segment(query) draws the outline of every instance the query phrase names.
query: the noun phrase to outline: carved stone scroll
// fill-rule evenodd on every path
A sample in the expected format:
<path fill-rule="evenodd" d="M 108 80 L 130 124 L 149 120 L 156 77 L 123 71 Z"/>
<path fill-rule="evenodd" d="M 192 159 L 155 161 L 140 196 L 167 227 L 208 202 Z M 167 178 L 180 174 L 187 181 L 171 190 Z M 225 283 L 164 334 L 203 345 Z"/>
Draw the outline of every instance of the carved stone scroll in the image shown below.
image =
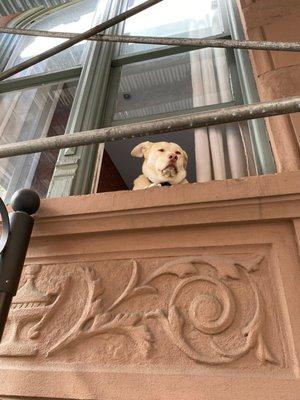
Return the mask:
<path fill-rule="evenodd" d="M 10 329 L 4 342 L 0 346 L 0 354 L 4 356 L 42 356 L 46 360 L 54 359 L 66 351 L 76 352 L 88 339 L 97 338 L 111 353 L 116 359 L 121 355 L 129 360 L 131 356 L 123 349 L 129 346 L 135 349 L 135 356 L 150 362 L 162 338 L 188 359 L 195 363 L 215 365 L 231 363 L 251 354 L 261 363 L 277 363 L 277 358 L 272 354 L 264 332 L 268 319 L 264 299 L 256 277 L 264 256 L 259 253 L 241 257 L 208 255 L 177 257 L 167 261 L 157 259 L 151 267 L 143 268 L 143 261 L 125 261 L 119 282 L 117 273 L 112 280 L 114 288 L 104 283 L 110 270 L 101 267 L 101 262 L 90 265 L 81 265 L 75 266 L 76 273 L 65 274 L 56 293 L 47 293 L 39 289 L 36 283 L 38 275 L 43 273 L 43 269 L 49 267 L 30 266 L 25 270 L 24 283 L 15 299 L 9 317 Z M 83 293 L 77 308 L 73 304 L 75 315 L 71 315 L 66 322 L 67 326 L 58 327 L 64 311 L 59 306 L 64 298 L 71 304 L 74 291 L 79 281 L 81 286 L 77 296 Z M 56 331 L 46 345 L 46 350 L 39 353 L 39 336 L 46 325 L 49 333 Z M 126 272 L 128 282 L 120 281 Z"/>

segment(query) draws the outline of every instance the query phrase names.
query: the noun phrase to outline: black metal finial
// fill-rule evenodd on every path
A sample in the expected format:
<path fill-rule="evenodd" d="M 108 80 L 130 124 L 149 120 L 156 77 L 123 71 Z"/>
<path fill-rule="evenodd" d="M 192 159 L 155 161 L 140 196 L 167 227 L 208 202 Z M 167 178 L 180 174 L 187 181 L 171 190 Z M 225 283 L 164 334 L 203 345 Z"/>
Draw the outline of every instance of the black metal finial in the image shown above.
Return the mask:
<path fill-rule="evenodd" d="M 14 211 L 8 215 L 5 205 L 0 199 L 0 211 L 2 218 L 3 228 L 0 240 L 0 247 L 1 251 L 0 256 L 0 340 L 1 340 L 11 303 L 13 298 L 16 294 L 20 279 L 34 223 L 34 218 L 30 215 L 35 213 L 39 209 L 40 201 L 38 194 L 32 190 L 28 189 L 23 189 L 14 193 L 11 200 L 11 205 Z"/>
<path fill-rule="evenodd" d="M 39 208 L 40 204 L 40 199 L 37 193 L 34 191 L 30 189 L 23 189 L 16 191 L 13 195 L 10 202 L 12 207 L 14 211 L 21 211 L 25 212 L 30 215 L 34 214 Z"/>

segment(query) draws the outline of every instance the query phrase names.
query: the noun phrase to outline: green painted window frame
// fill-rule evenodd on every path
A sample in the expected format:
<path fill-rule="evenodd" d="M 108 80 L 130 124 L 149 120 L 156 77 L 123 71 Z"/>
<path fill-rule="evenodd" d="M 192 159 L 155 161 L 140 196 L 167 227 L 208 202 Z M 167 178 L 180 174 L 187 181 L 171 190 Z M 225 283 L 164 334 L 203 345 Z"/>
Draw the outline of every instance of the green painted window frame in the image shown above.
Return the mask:
<path fill-rule="evenodd" d="M 40 74 L 36 74 L 19 78 L 6 79 L 6 81 L 0 82 L 0 94 L 2 94 L 29 89 L 43 85 L 65 83 L 76 79 L 80 80 L 83 69 L 83 67 L 79 66 L 59 71 L 51 72 L 47 72 Z M 81 1 L 82 0 L 73 0 L 69 2 L 49 8 L 39 7 L 29 10 L 21 14 L 12 20 L 8 26 L 25 29 L 38 20 L 41 21 L 56 11 L 67 8 Z M 3 34 L 0 39 L 0 50 L 1 58 L 0 71 L 4 68 L 17 43 L 22 36 Z M 92 44 L 88 42 L 86 46 L 91 46 Z"/>
<path fill-rule="evenodd" d="M 111 70 L 105 110 L 104 126 L 116 126 L 120 124 L 127 124 L 178 115 L 179 111 L 138 118 L 128 119 L 120 121 L 113 121 L 112 118 L 115 99 L 117 92 L 121 69 L 122 66 L 133 63 L 145 61 L 186 52 L 199 49 L 198 47 L 193 48 L 186 46 L 165 46 L 161 48 L 127 55 L 114 57 L 111 61 Z M 240 104 L 249 104 L 259 101 L 258 93 L 254 76 L 247 50 L 237 50 L 227 49 L 226 53 L 231 77 L 231 84 L 234 97 L 233 101 L 208 106 L 204 106 L 181 111 L 180 114 L 186 114 L 195 112 L 213 110 Z M 276 169 L 273 155 L 264 120 L 249 120 L 250 136 L 258 174 L 265 174 L 274 173 Z M 223 18 L 224 32 L 218 35 L 210 36 L 211 39 L 244 39 L 244 35 L 239 16 L 237 6 L 235 0 L 219 1 Z M 118 54 L 118 43 L 115 47 L 114 55 Z M 99 169 L 95 174 L 97 176 L 101 175 Z M 122 34 L 122 26 L 118 33 Z"/>
<path fill-rule="evenodd" d="M 71 134 L 77 131 L 88 130 L 116 124 L 111 118 L 114 98 L 111 94 L 115 93 L 118 79 L 116 70 L 126 64 L 190 51 L 195 48 L 183 46 L 167 46 L 157 49 L 120 57 L 116 57 L 119 44 L 100 42 L 89 42 L 88 53 L 85 64 L 81 67 L 53 73 L 46 73 L 38 75 L 15 79 L 0 83 L 0 93 L 23 89 L 47 83 L 55 83 L 70 80 L 78 77 L 79 81 L 65 134 Z M 48 197 L 57 197 L 90 193 L 95 191 L 96 184 L 95 180 L 99 176 L 104 148 L 102 144 L 61 150 L 58 159 L 48 193 Z M 246 50 L 226 50 L 232 72 L 232 85 L 236 101 L 186 110 L 181 113 L 209 110 L 231 105 L 258 101 L 258 95 L 250 61 Z M 252 143 L 258 167 L 258 173 L 263 174 L 275 172 L 275 165 L 265 125 L 263 120 L 254 120 L 249 123 L 251 134 L 254 139 Z M 244 37 L 235 0 L 221 0 L 224 29 L 224 33 L 209 38 L 222 38 L 243 39 Z M 97 9 L 98 22 L 112 17 L 126 8 L 128 0 L 101 0 Z M 74 1 L 47 10 L 39 8 L 27 13 L 22 21 L 17 21 L 14 26 L 27 27 L 33 19 L 45 17 L 55 10 L 66 7 L 81 0 Z M 175 113 L 161 114 L 146 118 L 122 121 L 123 124 L 179 114 Z M 122 34 L 124 22 L 106 31 L 107 34 Z M 14 42 L 8 44 L 13 48 Z"/>
<path fill-rule="evenodd" d="M 248 125 L 250 129 L 251 135 L 252 146 L 254 153 L 259 174 L 271 174 L 276 172 L 276 166 L 271 145 L 269 139 L 265 122 L 263 119 L 256 119 L 254 120 L 249 120 Z M 235 49 L 234 52 L 239 80 L 241 84 L 242 95 L 244 100 L 244 104 L 248 104 L 255 103 L 260 101 L 257 87 L 252 66 L 250 60 L 249 55 L 247 50 Z M 246 40 L 240 17 L 238 7 L 235 0 L 224 0 L 226 3 L 226 10 L 228 14 L 228 20 L 230 24 L 230 28 L 232 39 Z"/>

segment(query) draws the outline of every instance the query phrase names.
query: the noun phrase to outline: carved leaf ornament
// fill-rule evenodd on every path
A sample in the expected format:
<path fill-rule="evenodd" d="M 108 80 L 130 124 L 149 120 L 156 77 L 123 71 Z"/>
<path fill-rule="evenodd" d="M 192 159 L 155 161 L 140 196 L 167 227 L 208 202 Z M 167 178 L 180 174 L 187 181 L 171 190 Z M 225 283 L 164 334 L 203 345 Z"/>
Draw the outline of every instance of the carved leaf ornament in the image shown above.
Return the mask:
<path fill-rule="evenodd" d="M 93 268 L 83 268 L 87 291 L 85 306 L 81 315 L 72 328 L 51 347 L 47 355 L 50 356 L 69 346 L 90 337 L 103 334 L 120 335 L 127 337 L 144 357 L 148 356 L 155 338 L 149 327 L 149 319 L 155 319 L 172 344 L 188 357 L 198 363 L 211 364 L 211 365 L 229 363 L 246 355 L 252 350 L 260 362 L 276 362 L 267 346 L 264 338 L 265 310 L 264 303 L 260 290 L 252 276 L 258 269 L 263 256 L 257 255 L 249 257 L 244 261 L 236 261 L 228 257 L 220 256 L 203 255 L 178 258 L 164 264 L 158 268 L 141 282 L 139 276 L 140 264 L 132 259 L 132 269 L 130 278 L 124 290 L 107 308 L 103 307 L 104 290 L 101 279 L 97 277 Z M 118 313 L 116 310 L 120 304 L 126 305 L 127 301 L 133 297 L 146 295 L 159 296 L 159 292 L 155 285 L 155 279 L 165 275 L 173 275 L 178 282 L 170 297 L 168 306 L 145 312 L 133 313 L 128 312 Z M 252 299 L 252 305 L 246 316 L 247 320 L 241 327 L 233 330 L 232 326 L 238 322 L 238 309 L 232 287 L 232 282 L 237 282 L 247 286 Z M 227 332 L 231 332 L 224 343 L 220 340 Z M 196 338 L 196 346 L 192 336 Z M 202 341 L 206 346 L 201 346 Z"/>

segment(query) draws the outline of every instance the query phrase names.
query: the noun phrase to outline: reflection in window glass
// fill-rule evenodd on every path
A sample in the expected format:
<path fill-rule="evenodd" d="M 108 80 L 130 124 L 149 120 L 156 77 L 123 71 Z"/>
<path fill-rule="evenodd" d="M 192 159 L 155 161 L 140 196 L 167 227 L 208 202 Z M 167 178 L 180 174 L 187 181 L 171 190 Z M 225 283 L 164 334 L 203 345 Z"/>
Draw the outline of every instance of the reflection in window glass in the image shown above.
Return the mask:
<path fill-rule="evenodd" d="M 27 28 L 33 29 L 63 32 L 82 32 L 89 29 L 92 23 L 97 4 L 100 0 L 85 0 L 83 1 L 63 8 L 46 16 L 41 20 Z M 85 42 L 82 42 L 72 47 L 17 74 L 12 77 L 13 78 L 41 73 L 58 71 L 82 65 L 85 55 Z M 6 66 L 6 69 L 10 68 L 65 41 L 64 39 L 58 39 L 42 37 L 31 37 L 22 37 L 18 43 Z"/>
<path fill-rule="evenodd" d="M 231 101 L 233 97 L 231 89 L 229 71 L 225 49 L 203 49 L 190 52 L 127 65 L 122 68 L 113 120 L 120 120 L 143 117 L 188 109 Z"/>
<path fill-rule="evenodd" d="M 203 37 L 220 34 L 224 31 L 218 0 L 164 0 L 164 1 L 126 20 L 124 30 L 124 34 L 146 36 L 164 36 L 193 37 Z M 124 44 L 121 48 L 121 54 L 126 54 L 148 50 L 157 46 L 148 45 Z M 137 5 L 143 1 L 140 0 L 129 0 L 129 8 Z"/>
<path fill-rule="evenodd" d="M 73 81 L 72 82 L 56 84 L 51 86 L 44 86 L 0 95 L 0 145 L 4 144 L 27 140 L 64 134 L 67 122 L 75 93 L 77 82 Z M 55 150 L 41 153 L 7 158 L 0 160 L 0 196 L 8 202 L 11 196 L 16 190 L 26 187 L 31 187 L 39 193 L 41 197 L 45 197 L 47 193 L 48 188 L 59 152 Z"/>

